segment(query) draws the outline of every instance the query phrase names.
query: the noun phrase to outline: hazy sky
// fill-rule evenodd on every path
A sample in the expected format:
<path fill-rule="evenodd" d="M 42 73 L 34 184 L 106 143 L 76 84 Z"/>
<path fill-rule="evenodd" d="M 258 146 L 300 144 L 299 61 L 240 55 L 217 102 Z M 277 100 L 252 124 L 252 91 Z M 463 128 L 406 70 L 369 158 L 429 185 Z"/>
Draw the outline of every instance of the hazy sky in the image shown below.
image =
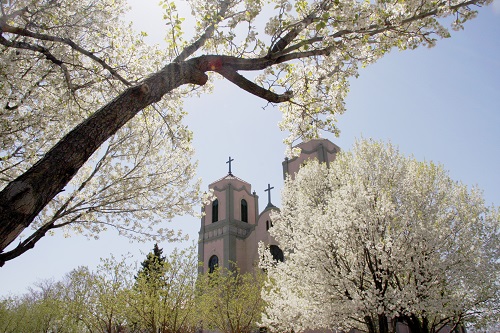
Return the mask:
<path fill-rule="evenodd" d="M 492 5 L 481 9 L 477 19 L 467 23 L 464 31 L 452 32 L 452 38 L 439 41 L 435 48 L 401 52 L 394 51 L 377 63 L 361 70 L 359 78 L 352 80 L 350 93 L 347 100 L 347 111 L 339 120 L 340 138 L 324 135 L 345 150 L 349 150 L 355 139 L 361 137 L 388 140 L 399 146 L 402 152 L 414 155 L 417 159 L 442 163 L 454 179 L 483 189 L 487 203 L 500 203 L 500 0 Z M 185 108 L 189 113 L 186 122 L 193 131 L 196 157 L 199 162 L 198 175 L 203 179 L 204 189 L 212 182 L 226 175 L 228 156 L 234 157 L 233 174 L 250 183 L 259 196 L 261 210 L 267 205 L 267 197 L 264 191 L 269 183 L 274 186 L 272 202 L 279 207 L 279 194 L 282 187 L 282 173 L 281 164 L 285 148 L 281 141 L 286 135 L 278 130 L 277 124 L 281 116 L 277 108 L 267 107 L 265 102 L 223 81 L 216 81 L 214 94 L 186 101 Z M 0 268 L 0 295 L 23 292 L 38 280 L 52 278 L 57 280 L 74 268 L 84 265 L 93 268 L 99 263 L 99 257 L 119 256 L 130 251 L 139 262 L 154 244 L 131 243 L 111 232 L 102 235 L 100 240 L 90 240 L 78 235 L 66 239 L 59 234 L 41 240 L 34 249 Z M 134 10 L 130 16 L 138 30 L 147 31 L 153 40 L 161 41 L 163 24 L 161 11 L 156 6 L 157 0 L 130 0 Z M 190 235 L 191 240 L 197 240 L 200 222 L 197 218 L 183 217 L 175 219 L 171 226 L 176 229 L 181 228 Z M 160 244 L 166 254 L 177 244 Z"/>

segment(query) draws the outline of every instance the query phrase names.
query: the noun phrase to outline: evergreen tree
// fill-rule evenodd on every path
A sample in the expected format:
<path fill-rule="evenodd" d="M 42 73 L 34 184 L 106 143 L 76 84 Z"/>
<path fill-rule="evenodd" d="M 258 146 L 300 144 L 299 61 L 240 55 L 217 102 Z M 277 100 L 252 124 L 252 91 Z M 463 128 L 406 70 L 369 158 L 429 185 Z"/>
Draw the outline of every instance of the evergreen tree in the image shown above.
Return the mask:
<path fill-rule="evenodd" d="M 147 257 L 141 264 L 141 268 L 138 273 L 139 274 L 135 277 L 137 281 L 137 279 L 142 276 L 149 280 L 152 275 L 157 276 L 161 275 L 163 271 L 163 267 L 166 261 L 166 257 L 163 254 L 163 249 L 158 247 L 158 243 L 155 243 L 154 247 L 152 252 L 148 253 Z"/>
<path fill-rule="evenodd" d="M 174 250 L 167 256 L 163 256 L 163 251 L 155 244 L 153 251 L 148 254 L 146 259 L 141 264 L 142 268 L 138 272 L 134 286 L 127 297 L 129 310 L 128 321 L 134 329 L 143 332 L 156 332 L 160 333 L 193 331 L 196 323 L 193 314 L 195 306 L 194 299 L 194 289 L 197 273 L 197 257 L 193 247 L 185 250 Z"/>

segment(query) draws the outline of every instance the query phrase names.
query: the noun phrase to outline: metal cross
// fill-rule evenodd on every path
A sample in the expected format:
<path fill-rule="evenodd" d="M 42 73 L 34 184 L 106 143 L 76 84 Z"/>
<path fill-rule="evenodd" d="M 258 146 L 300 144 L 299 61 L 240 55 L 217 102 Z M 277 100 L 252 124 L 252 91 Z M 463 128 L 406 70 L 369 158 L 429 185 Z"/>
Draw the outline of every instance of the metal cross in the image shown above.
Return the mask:
<path fill-rule="evenodd" d="M 274 187 L 270 187 L 270 184 L 268 184 L 268 186 L 266 190 L 264 191 L 267 192 L 268 192 L 268 205 L 271 205 L 271 189 L 274 189 Z"/>
<path fill-rule="evenodd" d="M 228 164 L 229 164 L 229 170 L 228 174 L 231 175 L 232 175 L 231 166 L 231 162 L 235 160 L 230 158 L 232 157 L 229 156 L 229 160 L 225 163 Z"/>

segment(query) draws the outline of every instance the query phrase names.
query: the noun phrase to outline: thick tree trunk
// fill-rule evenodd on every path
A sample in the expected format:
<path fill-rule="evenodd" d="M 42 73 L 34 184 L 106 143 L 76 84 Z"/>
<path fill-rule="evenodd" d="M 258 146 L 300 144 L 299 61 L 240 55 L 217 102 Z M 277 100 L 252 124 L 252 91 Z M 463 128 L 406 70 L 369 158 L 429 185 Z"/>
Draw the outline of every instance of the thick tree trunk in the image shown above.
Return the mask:
<path fill-rule="evenodd" d="M 23 174 L 6 186 L 0 193 L 0 253 L 29 225 L 40 212 L 68 183 L 80 168 L 99 147 L 140 111 L 149 105 L 160 100 L 163 96 L 178 87 L 189 83 L 201 85 L 206 83 L 207 77 L 200 65 L 199 57 L 185 62 L 169 64 L 160 71 L 147 78 L 142 84 L 128 89 L 76 127 L 63 138 L 39 161 Z M 1 267 L 6 260 L 0 260 Z"/>
<path fill-rule="evenodd" d="M 426 317 L 420 318 L 413 314 L 409 316 L 404 316 L 400 318 L 407 324 L 409 328 L 411 333 L 429 333 L 428 322 L 427 318 Z"/>
<path fill-rule="evenodd" d="M 389 333 L 389 325 L 387 317 L 385 314 L 379 314 L 378 316 L 378 320 L 379 332 L 382 333 Z"/>
<path fill-rule="evenodd" d="M 364 319 L 368 332 L 369 333 L 377 333 L 376 331 L 375 324 L 374 324 L 371 316 L 365 316 Z"/>

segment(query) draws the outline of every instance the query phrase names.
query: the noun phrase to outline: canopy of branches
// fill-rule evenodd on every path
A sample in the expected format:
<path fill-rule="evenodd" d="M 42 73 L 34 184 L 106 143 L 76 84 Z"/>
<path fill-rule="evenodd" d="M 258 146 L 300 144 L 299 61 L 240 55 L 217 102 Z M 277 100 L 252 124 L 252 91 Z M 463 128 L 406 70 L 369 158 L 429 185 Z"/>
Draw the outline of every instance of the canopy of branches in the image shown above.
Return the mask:
<path fill-rule="evenodd" d="M 189 0 L 194 35 L 186 39 L 180 26 L 184 19 L 178 13 L 175 2 L 160 1 L 166 23 L 167 48 L 162 50 L 144 43 L 142 34 L 135 34 L 123 20 L 126 0 L 8 0 L 0 3 L 0 129 L 2 149 L 0 161 L 0 182 L 4 188 L 0 193 L 0 265 L 24 253 L 50 231 L 60 228 L 97 237 L 100 231 L 113 227 L 128 237 L 140 239 L 174 239 L 176 233 L 157 225 L 179 213 L 192 212 L 193 204 L 199 202 L 199 183 L 193 183 L 194 169 L 192 162 L 191 134 L 183 123 L 182 99 L 209 88 L 207 73 L 215 72 L 244 90 L 271 103 L 279 103 L 284 117 L 279 127 L 290 134 L 285 142 L 292 143 L 295 139 L 316 137 L 322 129 L 337 133 L 336 116 L 344 112 L 344 100 L 348 90 L 348 78 L 357 76 L 359 67 L 373 63 L 394 47 L 403 49 L 434 45 L 437 38 L 450 36 L 440 20 L 451 15 L 453 29 L 459 29 L 465 21 L 475 16 L 474 6 L 486 4 L 491 0 L 433 0 L 387 1 L 319 0 L 315 1 L 205 0 Z M 10 251 L 4 251 L 28 225 L 36 230 Z M 243 70 L 257 73 L 253 82 L 242 75 Z"/>

